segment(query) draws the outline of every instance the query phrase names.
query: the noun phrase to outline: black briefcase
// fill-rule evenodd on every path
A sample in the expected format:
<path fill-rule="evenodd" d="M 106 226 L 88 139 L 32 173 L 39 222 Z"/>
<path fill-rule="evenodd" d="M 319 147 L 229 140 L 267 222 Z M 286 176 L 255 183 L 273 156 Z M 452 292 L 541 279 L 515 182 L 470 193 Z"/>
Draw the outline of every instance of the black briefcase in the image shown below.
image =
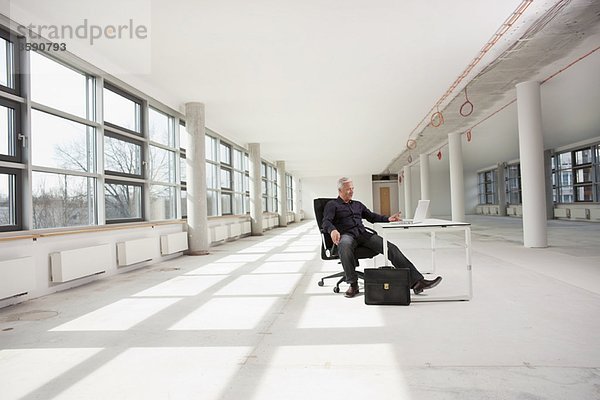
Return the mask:
<path fill-rule="evenodd" d="M 410 272 L 409 268 L 400 268 L 385 267 L 381 268 L 364 268 L 364 278 L 365 304 L 370 305 L 410 305 L 411 298 L 410 295 Z"/>

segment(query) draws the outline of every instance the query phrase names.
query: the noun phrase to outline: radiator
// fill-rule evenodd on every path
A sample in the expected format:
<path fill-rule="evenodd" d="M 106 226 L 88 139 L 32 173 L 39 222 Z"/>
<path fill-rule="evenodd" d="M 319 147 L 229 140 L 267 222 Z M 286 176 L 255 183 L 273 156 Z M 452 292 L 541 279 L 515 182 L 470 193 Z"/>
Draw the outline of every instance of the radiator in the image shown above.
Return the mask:
<path fill-rule="evenodd" d="M 262 224 L 263 231 L 268 229 L 269 227 L 269 220 L 268 218 L 264 218 L 263 217 Z"/>
<path fill-rule="evenodd" d="M 137 239 L 117 243 L 117 256 L 118 266 L 125 266 L 153 259 L 157 256 L 159 246 L 158 243 L 158 238 L 154 237 L 149 238 Z"/>
<path fill-rule="evenodd" d="M 600 220 L 600 209 L 590 209 L 590 219 L 595 220 Z"/>
<path fill-rule="evenodd" d="M 21 257 L 23 258 L 11 259 L 13 260 L 0 261 L 0 299 L 11 297 L 28 293 L 31 289 L 35 287 L 35 273 L 33 257 Z"/>
<path fill-rule="evenodd" d="M 184 251 L 188 249 L 188 237 L 187 232 L 181 232 L 165 235 L 161 235 L 160 240 L 161 254 L 166 255 Z"/>
<path fill-rule="evenodd" d="M 109 244 L 104 244 L 95 246 L 57 252 L 50 254 L 52 276 L 52 282 L 64 282 L 91 275 L 104 272 L 111 264 L 110 249 Z"/>
<path fill-rule="evenodd" d="M 570 209 L 562 208 L 555 208 L 554 210 L 554 214 L 555 218 L 570 218 Z"/>
<path fill-rule="evenodd" d="M 575 208 L 571 210 L 571 218 L 580 219 L 589 219 L 589 209 L 577 208 Z"/>
<path fill-rule="evenodd" d="M 227 226 L 215 226 L 213 229 L 214 238 L 213 241 L 216 242 L 224 240 L 228 238 L 228 231 Z"/>
<path fill-rule="evenodd" d="M 242 231 L 244 234 L 251 233 L 251 222 L 247 222 L 249 221 L 243 223 Z"/>
<path fill-rule="evenodd" d="M 241 225 L 238 223 L 234 223 L 230 225 L 230 237 L 236 237 L 240 235 L 241 235 L 242 230 L 241 229 Z"/>

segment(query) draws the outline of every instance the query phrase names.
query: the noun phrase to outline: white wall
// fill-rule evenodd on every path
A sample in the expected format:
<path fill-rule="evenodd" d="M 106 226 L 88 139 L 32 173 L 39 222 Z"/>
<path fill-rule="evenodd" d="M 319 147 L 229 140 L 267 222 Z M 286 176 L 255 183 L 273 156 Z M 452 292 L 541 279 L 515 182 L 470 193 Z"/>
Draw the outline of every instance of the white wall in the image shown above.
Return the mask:
<path fill-rule="evenodd" d="M 372 211 L 381 214 L 380 205 L 380 188 L 384 187 L 388 187 L 390 190 L 390 215 L 399 212 L 399 195 L 398 182 L 395 180 L 391 181 L 377 181 L 372 183 L 373 202 L 373 206 Z"/>
<path fill-rule="evenodd" d="M 302 178 L 302 201 L 305 219 L 314 219 L 313 201 L 315 198 L 326 197 L 336 198 L 338 195 L 337 186 L 337 182 L 340 177 L 336 176 L 331 176 L 327 177 L 308 177 Z M 354 195 L 354 199 L 360 201 L 371 210 L 373 206 L 373 201 L 371 175 L 363 175 L 359 176 L 352 176 L 355 189 Z"/>

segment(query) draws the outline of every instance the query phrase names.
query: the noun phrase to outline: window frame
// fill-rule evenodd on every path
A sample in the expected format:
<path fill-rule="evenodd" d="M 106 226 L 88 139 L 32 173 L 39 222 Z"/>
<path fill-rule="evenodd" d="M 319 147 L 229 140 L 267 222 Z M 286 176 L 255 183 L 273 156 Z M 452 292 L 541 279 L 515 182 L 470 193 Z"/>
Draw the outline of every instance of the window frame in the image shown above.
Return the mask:
<path fill-rule="evenodd" d="M 103 118 L 102 124 L 106 127 L 110 129 L 116 130 L 120 130 L 139 137 L 144 137 L 145 126 L 146 124 L 144 116 L 144 104 L 143 100 L 137 97 L 105 80 L 103 86 L 103 90 L 107 89 L 123 97 L 136 103 L 139 107 L 139 117 L 140 131 L 138 132 L 122 126 L 106 121 L 104 96 L 103 92 L 102 112 Z"/>
<path fill-rule="evenodd" d="M 2 97 L 0 97 L 0 105 L 5 107 L 14 109 L 14 130 L 13 134 L 14 136 L 11 141 L 10 135 L 7 139 L 9 139 L 9 144 L 13 146 L 14 156 L 0 154 L 0 161 L 5 161 L 10 162 L 21 163 L 23 158 L 23 148 L 22 144 L 25 137 L 21 131 L 22 127 L 21 122 L 21 103 Z"/>
<path fill-rule="evenodd" d="M 22 176 L 22 170 L 14 168 L 0 166 L 0 175 L 15 175 L 15 179 L 14 198 L 13 197 L 15 212 L 15 224 L 11 225 L 0 225 L 0 232 L 18 231 L 23 229 L 23 192 L 22 187 L 23 183 Z"/>
<path fill-rule="evenodd" d="M 19 96 L 21 95 L 21 66 L 20 62 L 22 50 L 21 49 L 25 42 L 25 37 L 16 35 L 0 26 L 0 37 L 13 45 L 12 66 L 12 77 L 14 84 L 14 88 L 0 84 L 0 90 L 4 92 Z"/>
<path fill-rule="evenodd" d="M 144 183 L 140 182 L 127 181 L 115 179 L 106 178 L 104 181 L 103 194 L 104 201 L 106 205 L 106 194 L 105 185 L 109 184 L 125 185 L 141 187 L 140 200 L 141 217 L 137 218 L 115 219 L 110 219 L 105 216 L 105 223 L 108 224 L 129 223 L 134 222 L 141 222 L 145 220 L 145 209 L 144 205 L 145 187 Z"/>

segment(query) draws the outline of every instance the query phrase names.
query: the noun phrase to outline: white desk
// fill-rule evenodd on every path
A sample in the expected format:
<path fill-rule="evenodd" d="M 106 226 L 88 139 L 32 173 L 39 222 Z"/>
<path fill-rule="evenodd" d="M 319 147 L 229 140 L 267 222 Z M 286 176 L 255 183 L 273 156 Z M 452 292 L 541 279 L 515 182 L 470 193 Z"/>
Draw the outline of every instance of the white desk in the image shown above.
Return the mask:
<path fill-rule="evenodd" d="M 404 235 L 417 232 L 421 233 L 425 232 L 430 234 L 431 240 L 433 273 L 436 269 L 435 250 L 435 238 L 436 232 L 464 231 L 466 267 L 467 272 L 466 277 L 467 281 L 468 293 L 463 295 L 449 296 L 432 296 L 428 294 L 427 296 L 412 294 L 411 301 L 445 301 L 468 300 L 472 299 L 472 277 L 471 254 L 471 232 L 469 223 L 457 222 L 438 219 L 427 219 L 420 223 L 413 224 L 375 223 L 374 226 L 375 231 L 383 238 L 383 253 L 385 265 L 389 265 L 387 240 L 388 242 L 391 236 Z"/>

